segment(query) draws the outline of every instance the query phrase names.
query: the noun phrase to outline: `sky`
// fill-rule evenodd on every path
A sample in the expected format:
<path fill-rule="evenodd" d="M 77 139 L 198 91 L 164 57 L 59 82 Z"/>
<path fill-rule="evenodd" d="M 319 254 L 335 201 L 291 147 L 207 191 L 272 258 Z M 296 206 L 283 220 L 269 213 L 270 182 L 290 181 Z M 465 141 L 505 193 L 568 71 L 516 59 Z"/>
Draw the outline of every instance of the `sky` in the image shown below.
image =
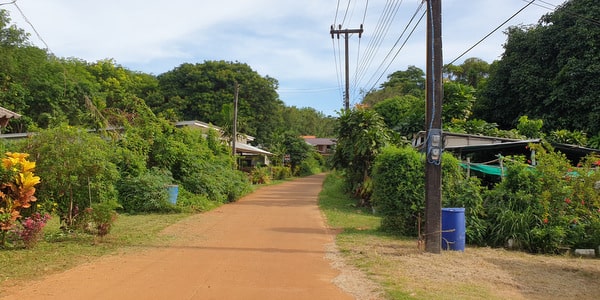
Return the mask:
<path fill-rule="evenodd" d="M 92 62 L 103 59 L 113 59 L 118 64 L 131 70 L 157 75 L 171 70 L 184 63 L 199 63 L 216 60 L 245 63 L 262 76 L 269 76 L 279 81 L 279 97 L 287 106 L 310 107 L 326 115 L 336 116 L 343 107 L 344 73 L 344 37 L 331 36 L 329 27 L 342 25 L 342 29 L 357 29 L 363 26 L 363 35 L 349 35 L 350 105 L 361 102 L 361 92 L 376 88 L 386 80 L 388 74 L 414 66 L 426 70 L 426 16 L 420 23 L 416 22 L 423 13 L 416 13 L 422 0 L 294 0 L 220 0 L 216 1 L 180 0 L 159 1 L 153 0 L 16 0 L 16 4 L 9 4 L 14 0 L 0 0 L 0 9 L 8 10 L 13 23 L 31 34 L 30 41 L 39 48 L 45 48 L 58 57 L 72 57 Z M 442 43 L 444 64 L 451 62 L 526 6 L 520 13 L 454 63 L 461 64 L 466 58 L 477 57 L 490 63 L 501 57 L 506 36 L 503 32 L 510 26 L 536 24 L 542 16 L 553 10 L 565 0 L 537 0 L 528 5 L 531 0 L 442 0 Z M 413 15 L 417 15 L 414 23 L 408 23 Z"/>

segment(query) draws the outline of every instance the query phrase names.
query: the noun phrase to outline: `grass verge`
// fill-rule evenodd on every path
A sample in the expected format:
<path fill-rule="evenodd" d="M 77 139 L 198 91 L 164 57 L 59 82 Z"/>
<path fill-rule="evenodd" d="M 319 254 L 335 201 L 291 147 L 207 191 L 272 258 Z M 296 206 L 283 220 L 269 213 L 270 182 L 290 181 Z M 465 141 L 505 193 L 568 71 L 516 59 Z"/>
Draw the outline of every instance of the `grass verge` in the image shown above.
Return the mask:
<path fill-rule="evenodd" d="M 134 250 L 144 246 L 168 244 L 169 240 L 157 234 L 164 228 L 190 215 L 188 214 L 150 214 L 148 215 L 120 215 L 114 225 L 111 233 L 100 240 L 91 235 L 85 234 L 64 234 L 59 228 L 58 216 L 50 219 L 44 230 L 45 239 L 37 244 L 33 249 L 0 250 L 0 287 L 4 284 L 9 284 L 24 280 L 39 278 L 41 273 L 45 275 L 65 270 L 103 255 Z"/>
<path fill-rule="evenodd" d="M 336 243 L 347 264 L 353 265 L 363 271 L 369 279 L 375 282 L 385 290 L 384 299 L 596 299 L 600 293 L 600 260 L 560 256 L 536 255 L 488 248 L 468 247 L 464 252 L 446 251 L 438 255 L 421 252 L 417 247 L 416 239 L 391 236 L 378 231 L 380 219 L 366 210 L 355 207 L 355 201 L 344 196 L 342 192 L 342 178 L 331 172 L 325 181 L 319 203 L 330 227 L 341 229 L 341 233 L 336 238 Z"/>

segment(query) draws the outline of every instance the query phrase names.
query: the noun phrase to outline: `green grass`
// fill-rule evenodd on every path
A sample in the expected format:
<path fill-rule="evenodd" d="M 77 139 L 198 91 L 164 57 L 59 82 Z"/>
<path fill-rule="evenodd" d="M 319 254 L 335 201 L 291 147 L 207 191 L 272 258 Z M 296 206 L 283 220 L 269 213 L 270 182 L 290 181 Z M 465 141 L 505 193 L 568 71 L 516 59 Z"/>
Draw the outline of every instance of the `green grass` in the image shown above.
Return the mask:
<path fill-rule="evenodd" d="M 336 244 L 347 265 L 357 267 L 373 282 L 377 283 L 383 290 L 385 299 L 525 299 L 596 299 L 600 292 L 600 287 L 597 283 L 600 275 L 600 260 L 594 259 L 583 260 L 564 256 L 536 255 L 483 247 L 468 246 L 464 251 L 444 251 L 440 254 L 427 253 L 418 247 L 417 239 L 395 236 L 378 231 L 380 218 L 372 214 L 367 210 L 356 207 L 356 201 L 343 194 L 343 179 L 335 173 L 330 173 L 326 179 L 319 199 L 320 207 L 326 218 L 330 227 L 342 229 L 336 238 Z M 573 282 L 578 282 L 577 287 L 573 287 Z"/>
<path fill-rule="evenodd" d="M 78 233 L 66 234 L 59 229 L 58 217 L 52 217 L 44 229 L 45 238 L 32 249 L 6 249 L 0 250 L 0 285 L 7 281 L 12 280 L 16 281 L 34 279 L 41 274 L 47 274 L 62 271 L 82 263 L 88 262 L 100 256 L 115 253 L 133 250 L 146 246 L 167 244 L 169 240 L 164 238 L 159 239 L 158 233 L 166 227 L 190 215 L 188 214 L 152 214 L 148 215 L 120 215 L 115 223 L 111 232 L 103 238 L 99 239 L 91 235 Z"/>
<path fill-rule="evenodd" d="M 326 178 L 320 195 L 319 204 L 321 211 L 323 211 L 330 227 L 342 229 L 346 233 L 357 231 L 364 231 L 375 232 L 380 225 L 380 218 L 372 214 L 369 209 L 362 207 L 357 207 L 355 200 L 349 199 L 342 191 L 343 179 L 334 173 L 330 173 Z"/>

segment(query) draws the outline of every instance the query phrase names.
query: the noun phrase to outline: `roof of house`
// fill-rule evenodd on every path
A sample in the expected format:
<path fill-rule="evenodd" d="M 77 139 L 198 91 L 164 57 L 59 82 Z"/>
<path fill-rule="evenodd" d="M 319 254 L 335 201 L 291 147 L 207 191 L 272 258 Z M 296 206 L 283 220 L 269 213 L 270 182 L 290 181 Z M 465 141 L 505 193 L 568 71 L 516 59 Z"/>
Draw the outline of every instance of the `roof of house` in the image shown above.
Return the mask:
<path fill-rule="evenodd" d="M 335 145 L 336 143 L 336 139 L 328 138 L 323 138 L 307 137 L 303 137 L 306 142 L 314 146 L 324 145 L 326 146 L 331 145 Z"/>
<path fill-rule="evenodd" d="M 21 115 L 11 111 L 2 107 L 0 107 L 0 118 L 8 118 L 6 119 L 15 118 L 20 118 L 21 116 Z"/>
<path fill-rule="evenodd" d="M 271 155 L 273 154 L 265 150 L 246 144 L 237 144 L 236 142 L 236 153 L 245 154 L 256 154 Z"/>
<path fill-rule="evenodd" d="M 451 151 L 457 151 L 464 154 L 493 150 L 498 152 L 505 151 L 529 151 L 527 147 L 530 143 L 540 143 L 542 139 L 527 139 L 523 140 L 506 138 L 485 136 L 447 132 L 443 132 L 444 138 L 444 149 Z M 594 149 L 573 145 L 557 143 L 551 143 L 555 149 L 565 154 L 571 160 L 576 161 L 586 155 L 593 153 L 600 154 L 600 149 Z M 425 132 L 419 132 L 413 141 L 413 146 L 419 149 L 424 148 L 425 136 Z"/>
<path fill-rule="evenodd" d="M 267 151 L 251 145 L 247 144 L 247 141 L 253 141 L 255 137 L 244 135 L 244 139 L 240 140 L 239 137 L 235 147 L 237 153 L 244 155 L 255 155 L 259 154 L 266 155 L 274 155 Z M 220 127 L 207 123 L 195 120 L 190 121 L 180 121 L 176 123 L 176 126 L 179 127 L 187 126 L 205 129 L 209 129 L 211 128 L 221 132 L 223 131 Z"/>

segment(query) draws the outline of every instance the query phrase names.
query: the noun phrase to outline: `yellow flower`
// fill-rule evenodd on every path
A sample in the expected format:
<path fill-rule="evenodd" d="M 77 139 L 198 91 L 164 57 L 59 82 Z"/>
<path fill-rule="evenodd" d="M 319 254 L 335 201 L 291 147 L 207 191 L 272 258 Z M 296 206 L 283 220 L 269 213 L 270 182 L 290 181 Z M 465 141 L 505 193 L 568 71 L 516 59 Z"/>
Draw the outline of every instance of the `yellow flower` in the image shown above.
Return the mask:
<path fill-rule="evenodd" d="M 20 173 L 19 176 L 18 184 L 20 184 L 22 188 L 22 190 L 28 190 L 38 183 L 40 183 L 40 177 L 38 176 L 34 176 L 32 172 L 28 172 L 24 173 Z"/>
<path fill-rule="evenodd" d="M 30 172 L 34 170 L 36 165 L 36 163 L 35 162 L 31 162 L 26 160 L 22 161 L 21 162 L 21 172 Z"/>

